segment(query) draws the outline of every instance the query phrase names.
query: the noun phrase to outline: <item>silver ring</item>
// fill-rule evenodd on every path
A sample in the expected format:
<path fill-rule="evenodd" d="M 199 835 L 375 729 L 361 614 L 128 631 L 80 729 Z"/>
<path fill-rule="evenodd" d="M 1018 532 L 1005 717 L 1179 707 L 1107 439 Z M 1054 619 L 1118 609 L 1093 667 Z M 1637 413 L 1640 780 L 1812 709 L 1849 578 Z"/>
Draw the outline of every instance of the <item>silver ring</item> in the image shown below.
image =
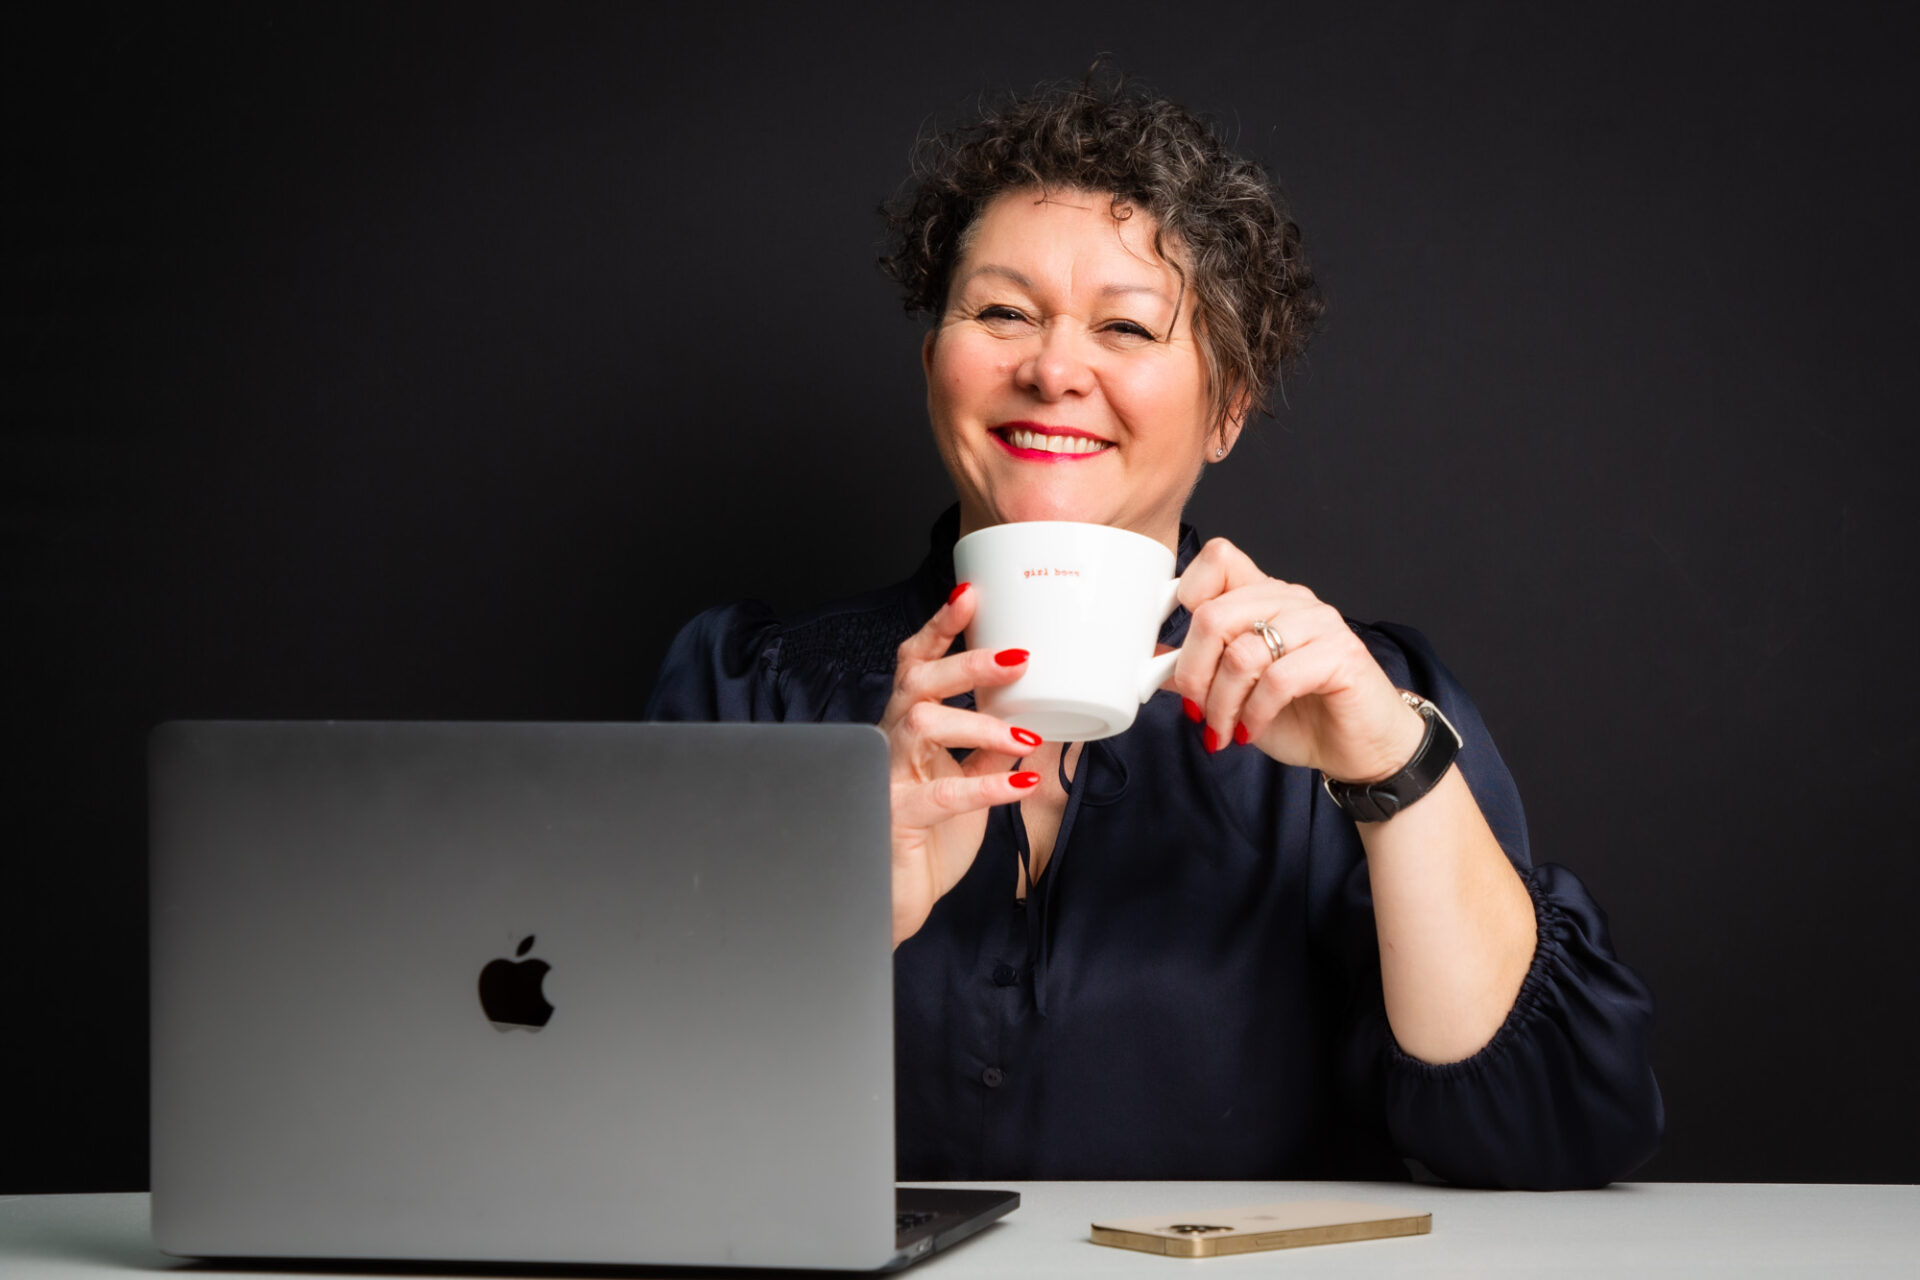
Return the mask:
<path fill-rule="evenodd" d="M 1271 626 L 1271 618 L 1253 622 L 1251 630 L 1264 641 L 1273 661 L 1278 661 L 1284 656 L 1286 645 L 1277 629 Z"/>

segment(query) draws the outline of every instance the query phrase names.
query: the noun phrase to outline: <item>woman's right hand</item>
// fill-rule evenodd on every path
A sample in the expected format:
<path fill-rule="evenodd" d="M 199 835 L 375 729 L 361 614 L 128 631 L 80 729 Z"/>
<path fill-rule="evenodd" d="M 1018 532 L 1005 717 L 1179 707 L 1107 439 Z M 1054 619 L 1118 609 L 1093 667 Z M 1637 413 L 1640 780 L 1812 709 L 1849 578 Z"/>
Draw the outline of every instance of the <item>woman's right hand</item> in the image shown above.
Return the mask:
<path fill-rule="evenodd" d="M 889 739 L 891 764 L 893 942 L 896 947 L 923 925 L 933 906 L 966 873 L 983 841 L 988 808 L 1020 800 L 1041 780 L 1035 772 L 1008 773 L 1011 764 L 1041 745 L 1039 736 L 982 713 L 944 705 L 944 700 L 974 689 L 1010 684 L 1026 671 L 1027 654 L 1022 650 L 947 652 L 974 616 L 975 593 L 963 582 L 924 627 L 899 647 L 892 695 L 879 725 Z M 970 749 L 964 761 L 956 760 L 950 749 Z"/>

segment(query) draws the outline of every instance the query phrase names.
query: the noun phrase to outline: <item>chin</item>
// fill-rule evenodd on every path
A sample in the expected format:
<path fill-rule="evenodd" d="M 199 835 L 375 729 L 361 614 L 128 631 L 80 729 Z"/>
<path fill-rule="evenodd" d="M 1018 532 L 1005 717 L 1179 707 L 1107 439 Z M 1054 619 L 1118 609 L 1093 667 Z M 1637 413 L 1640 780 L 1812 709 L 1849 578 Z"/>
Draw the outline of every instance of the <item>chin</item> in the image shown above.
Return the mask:
<path fill-rule="evenodd" d="M 1101 524 L 1113 524 L 1112 513 L 1083 501 L 1060 495 L 1028 495 L 1016 500 L 995 504 L 991 507 L 997 523 L 1013 523 L 1037 521 L 1064 521 Z"/>

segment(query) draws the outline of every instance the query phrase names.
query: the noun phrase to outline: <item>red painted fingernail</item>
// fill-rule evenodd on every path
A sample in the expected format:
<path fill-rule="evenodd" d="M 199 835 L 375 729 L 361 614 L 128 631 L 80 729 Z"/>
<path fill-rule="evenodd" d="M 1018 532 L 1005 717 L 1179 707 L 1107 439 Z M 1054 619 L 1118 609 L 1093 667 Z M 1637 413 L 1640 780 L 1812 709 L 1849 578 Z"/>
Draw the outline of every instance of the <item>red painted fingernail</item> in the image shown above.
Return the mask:
<path fill-rule="evenodd" d="M 1204 713 L 1202 707 L 1191 699 L 1183 697 L 1182 702 L 1185 714 L 1191 721 L 1197 723 L 1202 720 Z"/>
<path fill-rule="evenodd" d="M 1203 733 L 1203 745 L 1206 751 L 1210 754 L 1217 752 L 1221 745 L 1219 735 L 1211 726 L 1207 726 Z"/>
<path fill-rule="evenodd" d="M 961 582 L 953 588 L 946 601 L 949 605 L 959 598 L 970 586 L 970 582 Z"/>
<path fill-rule="evenodd" d="M 1040 774 L 1036 772 L 1021 772 L 1011 775 L 1009 780 L 1014 786 L 1022 788 L 1030 788 L 1036 786 L 1041 780 Z"/>
<path fill-rule="evenodd" d="M 1246 745 L 1250 737 L 1248 730 L 1243 724 L 1236 723 L 1232 735 L 1234 743 L 1238 745 Z"/>
<path fill-rule="evenodd" d="M 994 654 L 994 661 L 999 665 L 1009 667 L 1027 662 L 1029 658 L 1029 652 L 1023 649 L 1005 649 Z"/>
<path fill-rule="evenodd" d="M 1031 747 L 1042 745 L 1042 738 L 1038 734 L 1023 728 L 1014 727 L 1009 730 L 1014 739 L 1023 745 Z"/>

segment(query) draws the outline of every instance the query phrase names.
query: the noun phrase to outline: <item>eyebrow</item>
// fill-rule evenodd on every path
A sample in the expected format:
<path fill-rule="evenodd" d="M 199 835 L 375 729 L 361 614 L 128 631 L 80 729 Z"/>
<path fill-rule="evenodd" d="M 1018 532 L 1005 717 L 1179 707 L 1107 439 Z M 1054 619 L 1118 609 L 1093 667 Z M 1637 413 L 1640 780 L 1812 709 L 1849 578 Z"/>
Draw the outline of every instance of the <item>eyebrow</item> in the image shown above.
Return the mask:
<path fill-rule="evenodd" d="M 1013 268 L 994 264 L 984 264 L 971 272 L 961 283 L 962 288 L 981 276 L 993 276 L 1006 279 L 1021 287 L 1030 291 L 1034 288 L 1033 281 L 1023 273 Z M 1142 293 L 1172 304 L 1173 300 L 1156 286 L 1144 284 L 1114 283 L 1103 286 L 1098 292 L 1101 297 L 1132 293 Z"/>
<path fill-rule="evenodd" d="M 995 276 L 1007 279 L 1024 288 L 1033 289 L 1032 281 L 1023 273 L 1012 268 L 991 264 L 976 267 L 961 284 L 970 284 L 975 278 L 985 275 Z"/>

